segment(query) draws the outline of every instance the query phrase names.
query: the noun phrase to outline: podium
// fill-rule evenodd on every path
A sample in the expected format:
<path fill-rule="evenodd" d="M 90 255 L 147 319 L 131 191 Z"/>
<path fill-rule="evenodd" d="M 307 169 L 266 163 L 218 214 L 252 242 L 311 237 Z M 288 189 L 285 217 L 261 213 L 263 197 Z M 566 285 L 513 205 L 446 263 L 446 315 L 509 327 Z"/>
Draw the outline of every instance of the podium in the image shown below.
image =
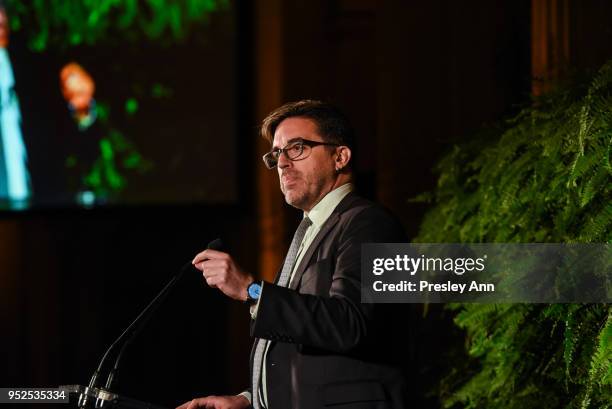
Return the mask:
<path fill-rule="evenodd" d="M 122 396 L 100 388 L 91 388 L 80 385 L 62 385 L 59 389 L 69 394 L 71 406 L 75 407 L 90 409 L 169 409 L 164 407 Z"/>
<path fill-rule="evenodd" d="M 106 381 L 106 388 L 110 389 L 121 359 L 127 347 L 148 321 L 164 299 L 188 270 L 194 270 L 193 264 L 189 261 L 184 264 L 179 273 L 172 278 L 168 283 L 111 345 L 104 354 L 87 387 L 80 385 L 67 385 L 59 386 L 60 390 L 68 394 L 70 403 L 77 403 L 72 407 L 87 409 L 168 409 L 164 407 L 122 396 L 103 388 L 96 387 L 98 378 L 108 359 L 115 350 L 120 347 L 116 354 L 115 361 Z M 223 242 L 219 239 L 215 239 L 208 244 L 207 248 L 221 251 Z"/>

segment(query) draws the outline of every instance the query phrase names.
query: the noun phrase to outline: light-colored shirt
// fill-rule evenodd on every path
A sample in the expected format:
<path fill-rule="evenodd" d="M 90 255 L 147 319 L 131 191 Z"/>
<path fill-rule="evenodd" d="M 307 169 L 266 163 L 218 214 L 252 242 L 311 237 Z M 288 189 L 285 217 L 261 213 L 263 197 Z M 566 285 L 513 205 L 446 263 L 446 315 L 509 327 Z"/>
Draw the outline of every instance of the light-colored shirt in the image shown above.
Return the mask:
<path fill-rule="evenodd" d="M 351 183 L 347 183 L 326 194 L 309 212 L 304 212 L 303 217 L 308 217 L 313 222 L 306 231 L 299 248 L 296 259 L 291 273 L 290 284 L 294 278 L 297 268 L 301 262 L 306 251 L 310 246 L 325 223 L 338 205 L 354 188 Z M 263 360 L 264 364 L 262 370 L 261 390 L 259 394 L 260 398 L 267 408 L 266 366 L 267 354 L 270 343 L 269 342 L 265 350 Z M 252 320 L 256 318 L 259 303 L 263 296 L 265 284 L 262 288 L 257 304 L 251 307 L 251 314 Z M 240 394 L 246 397 L 252 403 L 252 395 L 246 391 Z"/>
<path fill-rule="evenodd" d="M 14 90 L 15 83 L 11 63 L 6 48 L 0 48 L 0 141 L 2 145 L 0 151 L 4 153 L 0 164 L 5 167 L 1 173 L 6 177 L 0 184 L 2 188 L 0 192 L 1 199 L 7 199 L 12 202 L 11 207 L 19 208 L 21 205 L 20 201 L 24 201 L 30 196 L 29 175 L 26 164 L 27 160 L 27 154 L 21 131 L 21 118 L 17 96 Z"/>
<path fill-rule="evenodd" d="M 353 185 L 350 183 L 346 183 L 327 194 L 327 195 L 308 212 L 304 212 L 304 217 L 308 217 L 313 222 L 306 231 L 298 252 L 296 261 L 293 267 L 291 277 L 289 282 L 291 283 L 295 275 L 297 268 L 301 262 L 306 251 L 310 246 L 314 240 L 324 224 L 337 206 L 347 194 L 353 190 Z"/>

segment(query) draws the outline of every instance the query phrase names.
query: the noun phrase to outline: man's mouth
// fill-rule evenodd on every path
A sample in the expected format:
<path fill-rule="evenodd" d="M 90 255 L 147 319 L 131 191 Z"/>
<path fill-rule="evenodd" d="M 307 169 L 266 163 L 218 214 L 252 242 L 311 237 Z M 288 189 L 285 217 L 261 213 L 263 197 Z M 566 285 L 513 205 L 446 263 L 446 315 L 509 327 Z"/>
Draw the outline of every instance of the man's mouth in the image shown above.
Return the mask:
<path fill-rule="evenodd" d="M 293 184 L 298 180 L 298 176 L 296 175 L 284 174 L 283 176 L 282 174 L 281 180 L 284 186 L 292 185 Z"/>

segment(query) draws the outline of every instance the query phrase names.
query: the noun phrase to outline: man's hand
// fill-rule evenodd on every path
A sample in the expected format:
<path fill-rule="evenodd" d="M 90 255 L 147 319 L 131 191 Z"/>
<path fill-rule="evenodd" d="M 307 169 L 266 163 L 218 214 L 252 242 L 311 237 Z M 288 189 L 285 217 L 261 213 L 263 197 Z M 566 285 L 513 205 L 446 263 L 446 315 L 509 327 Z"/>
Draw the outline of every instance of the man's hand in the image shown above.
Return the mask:
<path fill-rule="evenodd" d="M 249 407 L 250 403 L 247 398 L 241 395 L 234 396 L 210 396 L 203 398 L 194 399 L 179 406 L 175 409 L 195 409 L 199 408 L 212 409 L 245 409 Z"/>
<path fill-rule="evenodd" d="M 207 283 L 210 287 L 217 288 L 231 298 L 242 301 L 247 301 L 247 287 L 253 280 L 253 276 L 244 271 L 237 265 L 229 254 L 211 249 L 207 249 L 197 254 L 192 262 L 195 268 L 201 271 Z"/>

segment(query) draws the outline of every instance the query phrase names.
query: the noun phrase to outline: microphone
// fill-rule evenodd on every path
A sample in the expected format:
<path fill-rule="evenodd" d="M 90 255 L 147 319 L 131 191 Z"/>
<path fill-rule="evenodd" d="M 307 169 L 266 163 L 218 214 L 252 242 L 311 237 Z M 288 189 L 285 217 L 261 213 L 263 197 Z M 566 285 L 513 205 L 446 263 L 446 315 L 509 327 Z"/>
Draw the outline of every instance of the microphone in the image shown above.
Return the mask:
<path fill-rule="evenodd" d="M 207 249 L 211 249 L 219 251 L 221 251 L 224 249 L 224 245 L 223 241 L 219 238 L 217 238 L 213 240 L 208 244 Z"/>
<path fill-rule="evenodd" d="M 191 260 L 183 265 L 179 273 L 175 275 L 157 295 L 144 309 L 136 318 L 120 335 L 111 345 L 106 351 L 91 378 L 89 384 L 89 388 L 95 388 L 99 375 L 111 352 L 119 345 L 124 342 L 117 356 L 112 369 L 109 374 L 104 389 L 109 390 L 115 377 L 121 359 L 127 347 L 141 330 L 152 316 L 165 298 L 184 275 L 188 271 L 193 268 Z M 211 249 L 220 251 L 223 247 L 223 243 L 220 238 L 216 238 L 208 244 L 207 249 Z M 87 398 L 86 397 L 79 402 L 79 408 L 84 408 L 86 404 Z"/>

